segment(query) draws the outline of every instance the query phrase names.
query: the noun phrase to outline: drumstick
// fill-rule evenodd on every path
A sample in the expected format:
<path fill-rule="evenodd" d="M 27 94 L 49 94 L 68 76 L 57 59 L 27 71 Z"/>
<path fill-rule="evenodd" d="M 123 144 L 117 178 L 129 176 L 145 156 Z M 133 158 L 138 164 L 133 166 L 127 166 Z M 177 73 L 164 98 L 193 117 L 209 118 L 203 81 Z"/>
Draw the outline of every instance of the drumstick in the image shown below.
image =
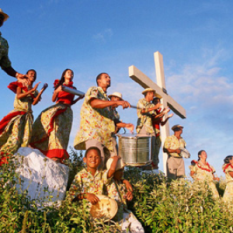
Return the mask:
<path fill-rule="evenodd" d="M 130 105 L 130 108 L 139 109 L 143 109 L 141 108 L 140 108 L 134 105 Z"/>

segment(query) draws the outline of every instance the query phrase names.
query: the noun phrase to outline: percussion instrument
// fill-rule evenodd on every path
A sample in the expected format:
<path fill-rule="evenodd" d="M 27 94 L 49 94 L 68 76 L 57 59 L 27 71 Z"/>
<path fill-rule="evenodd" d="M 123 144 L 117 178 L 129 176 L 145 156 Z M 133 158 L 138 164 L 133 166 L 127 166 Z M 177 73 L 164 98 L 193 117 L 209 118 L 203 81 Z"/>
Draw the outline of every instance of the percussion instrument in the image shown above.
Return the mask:
<path fill-rule="evenodd" d="M 65 86 L 62 85 L 62 90 L 71 94 L 77 95 L 81 97 L 86 95 L 85 94 L 85 93 L 76 89 L 75 89 Z"/>
<path fill-rule="evenodd" d="M 145 166 L 151 163 L 151 154 L 152 140 L 152 136 L 140 134 L 135 135 L 133 134 L 115 134 L 118 136 L 119 142 L 119 155 L 127 166 Z"/>
<path fill-rule="evenodd" d="M 190 158 L 191 156 L 191 155 L 187 149 L 185 148 L 180 148 L 181 151 L 180 156 L 184 158 Z"/>
<path fill-rule="evenodd" d="M 43 89 L 45 90 L 48 86 L 48 85 L 49 84 L 45 83 L 42 88 Z"/>
<path fill-rule="evenodd" d="M 116 201 L 115 200 L 108 197 L 104 195 L 96 195 L 99 199 L 98 203 L 94 205 L 91 206 L 90 213 L 92 217 L 97 218 L 104 218 L 113 219 L 116 214 L 118 210 L 118 205 Z"/>

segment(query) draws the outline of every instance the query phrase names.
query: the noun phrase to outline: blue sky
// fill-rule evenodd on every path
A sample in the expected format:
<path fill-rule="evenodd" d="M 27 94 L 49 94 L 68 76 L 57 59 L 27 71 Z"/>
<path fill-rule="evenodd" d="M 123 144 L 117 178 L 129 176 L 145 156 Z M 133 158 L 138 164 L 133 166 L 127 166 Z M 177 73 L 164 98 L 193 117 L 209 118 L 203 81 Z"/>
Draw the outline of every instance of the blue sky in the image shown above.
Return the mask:
<path fill-rule="evenodd" d="M 21 0 L 6 0 L 1 2 L 0 6 L 10 17 L 1 28 L 2 36 L 7 39 L 10 46 L 9 55 L 13 67 L 18 71 L 24 73 L 32 67 L 38 71 L 38 81 L 47 82 L 49 87 L 44 94 L 40 103 L 34 107 L 34 118 L 38 116 L 41 111 L 52 104 L 52 84 L 54 80 L 60 78 L 62 71 L 68 67 L 75 72 L 74 83 L 77 88 L 84 92 L 91 86 L 95 85 L 95 77 L 101 72 L 108 72 L 112 79 L 112 85 L 107 92 L 122 91 L 124 99 L 135 105 L 142 96 L 140 92 L 144 89 L 128 77 L 128 67 L 134 65 L 154 81 L 155 79 L 155 71 L 153 53 L 159 51 L 163 54 L 166 85 L 169 94 L 187 110 L 187 119 L 183 120 L 175 115 L 170 121 L 170 126 L 178 123 L 185 126 L 183 136 L 192 155 L 192 159 L 196 159 L 198 151 L 202 149 L 207 151 L 209 163 L 215 167 L 218 175 L 223 175 L 221 167 L 225 156 L 232 154 L 233 89 L 232 73 L 233 51 L 233 20 L 232 15 L 233 1 L 187 1 L 183 0 L 175 1 L 163 0 L 146 1 L 130 0 L 126 1 L 62 0 L 43 0 L 37 1 Z M 13 109 L 14 94 L 6 87 L 13 79 L 0 70 L 1 92 L 1 118 Z M 82 102 L 73 106 L 74 116 L 73 126 L 70 138 L 70 145 L 73 145 L 73 141 L 79 126 L 79 114 Z M 122 121 L 136 124 L 136 111 L 132 109 L 123 110 L 119 109 Z M 188 166 L 191 159 L 185 159 L 187 175 L 189 172 Z M 162 171 L 162 162 L 160 166 Z"/>

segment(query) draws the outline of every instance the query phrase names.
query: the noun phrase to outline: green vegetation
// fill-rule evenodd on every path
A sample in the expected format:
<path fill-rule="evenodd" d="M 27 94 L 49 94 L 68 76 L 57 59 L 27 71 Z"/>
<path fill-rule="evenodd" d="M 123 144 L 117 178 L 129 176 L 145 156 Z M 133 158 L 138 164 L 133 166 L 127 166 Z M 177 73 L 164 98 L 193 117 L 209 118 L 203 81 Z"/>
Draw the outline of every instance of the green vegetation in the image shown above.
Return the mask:
<path fill-rule="evenodd" d="M 146 232 L 221 232 L 233 232 L 233 210 L 227 205 L 220 200 L 213 200 L 211 193 L 206 184 L 201 185 L 184 180 L 170 182 L 161 175 L 147 174 L 140 175 L 139 169 L 131 168 L 125 172 L 125 177 L 132 183 L 134 190 L 134 198 L 129 207 L 141 222 L 145 228 Z M 14 164 L 10 164 L 1 168 L 0 173 L 0 232 L 101 232 L 121 232 L 119 226 L 111 221 L 95 220 L 91 219 L 89 214 L 86 201 L 75 203 L 71 203 L 65 200 L 59 208 L 55 204 L 42 209 L 38 207 L 35 201 L 28 200 L 26 196 L 26 190 L 23 194 L 18 194 L 14 185 L 19 178 L 14 172 Z M 70 151 L 73 159 L 66 164 L 70 167 L 70 173 L 69 186 L 74 176 L 83 167 L 82 158 L 82 154 L 78 154 L 74 151 Z M 218 186 L 221 195 L 222 196 L 224 184 Z"/>

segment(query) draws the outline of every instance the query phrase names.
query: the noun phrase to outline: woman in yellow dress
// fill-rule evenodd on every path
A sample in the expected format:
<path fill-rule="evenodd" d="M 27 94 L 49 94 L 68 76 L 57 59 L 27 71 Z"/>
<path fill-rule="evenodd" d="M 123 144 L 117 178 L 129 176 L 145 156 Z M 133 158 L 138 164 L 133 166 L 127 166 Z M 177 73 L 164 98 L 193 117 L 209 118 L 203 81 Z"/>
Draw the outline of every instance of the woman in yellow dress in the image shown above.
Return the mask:
<path fill-rule="evenodd" d="M 223 170 L 226 176 L 226 181 L 227 183 L 223 198 L 224 201 L 233 201 L 233 157 L 232 155 L 228 155 L 224 160 Z"/>
<path fill-rule="evenodd" d="M 214 176 L 215 170 L 206 160 L 207 160 L 207 155 L 206 151 L 202 150 L 198 152 L 198 161 L 192 160 L 191 162 L 191 166 L 189 166 L 191 172 L 190 173 L 191 177 L 196 181 L 198 181 L 207 182 L 213 194 L 213 198 L 217 199 L 218 197 L 219 199 L 219 194 L 218 192 L 215 184 L 214 181 L 215 180 L 219 181 L 219 178 Z"/>
<path fill-rule="evenodd" d="M 6 116 L 0 121 L 0 165 L 7 163 L 8 158 L 14 154 L 20 147 L 26 147 L 28 146 L 31 135 L 33 120 L 31 105 L 36 105 L 39 101 L 41 95 L 45 89 L 43 87 L 39 94 L 37 90 L 39 83 L 32 87 L 33 83 L 36 79 L 36 71 L 31 69 L 27 73 L 28 79 L 27 86 L 19 82 L 13 82 L 9 84 L 8 88 L 16 94 L 14 102 L 14 109 Z"/>
<path fill-rule="evenodd" d="M 62 76 L 60 80 L 55 80 L 54 85 L 55 90 L 52 97 L 52 101 L 57 103 L 56 104 L 42 111 L 36 120 L 33 125 L 32 134 L 30 145 L 34 148 L 39 149 L 42 153 L 56 162 L 63 162 L 64 159 L 68 159 L 69 157 L 67 150 L 71 128 L 72 127 L 73 113 L 71 107 L 74 104 L 83 97 L 80 97 L 74 100 L 74 95 L 69 93 L 62 90 L 62 85 L 73 89 L 77 89 L 73 85 L 73 72 L 70 68 L 63 71 Z"/>

